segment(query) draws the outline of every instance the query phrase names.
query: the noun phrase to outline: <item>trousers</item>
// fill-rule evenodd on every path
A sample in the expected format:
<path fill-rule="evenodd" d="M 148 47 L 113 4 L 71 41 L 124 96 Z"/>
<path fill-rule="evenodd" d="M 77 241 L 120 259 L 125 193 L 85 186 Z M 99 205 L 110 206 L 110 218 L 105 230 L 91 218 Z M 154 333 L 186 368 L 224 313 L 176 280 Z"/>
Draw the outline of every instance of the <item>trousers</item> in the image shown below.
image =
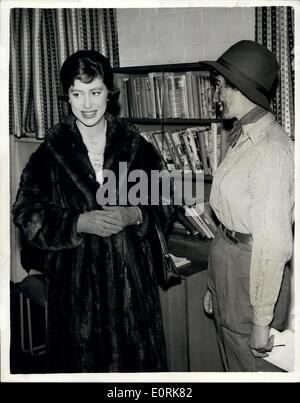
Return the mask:
<path fill-rule="evenodd" d="M 220 227 L 211 245 L 208 270 L 208 287 L 211 292 L 212 298 L 214 319 L 217 331 L 219 345 L 224 366 L 226 371 L 235 372 L 254 372 L 258 371 L 269 372 L 281 372 L 281 370 L 261 358 L 257 358 L 253 356 L 248 345 L 248 341 L 253 327 L 252 317 L 253 317 L 250 299 L 250 272 L 251 254 L 252 246 L 241 243 L 235 243 L 228 239 Z M 291 286 L 290 281 L 290 268 L 286 266 L 283 277 L 281 288 L 274 311 L 274 316 L 271 326 L 281 331 L 284 330 L 289 311 L 290 293 Z"/>

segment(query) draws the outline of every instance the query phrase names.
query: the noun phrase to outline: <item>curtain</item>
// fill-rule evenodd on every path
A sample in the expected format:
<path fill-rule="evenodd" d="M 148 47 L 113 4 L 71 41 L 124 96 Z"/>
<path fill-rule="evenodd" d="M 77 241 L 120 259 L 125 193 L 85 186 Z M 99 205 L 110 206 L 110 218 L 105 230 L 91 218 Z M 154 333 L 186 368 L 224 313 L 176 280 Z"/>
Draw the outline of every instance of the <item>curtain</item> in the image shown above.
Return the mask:
<path fill-rule="evenodd" d="M 47 129 L 59 122 L 63 112 L 63 103 L 58 99 L 61 92 L 59 77 L 60 68 L 64 60 L 74 52 L 80 49 L 95 49 L 109 58 L 113 67 L 119 67 L 119 56 L 117 32 L 116 9 L 24 9 L 16 8 L 11 10 L 10 21 L 10 133 L 18 137 L 27 136 L 43 138 Z"/>
<path fill-rule="evenodd" d="M 294 11 L 292 7 L 256 7 L 256 41 L 265 46 L 275 54 L 280 65 L 280 80 L 276 94 L 272 100 L 273 110 L 278 122 L 284 127 L 289 136 L 294 137 Z"/>

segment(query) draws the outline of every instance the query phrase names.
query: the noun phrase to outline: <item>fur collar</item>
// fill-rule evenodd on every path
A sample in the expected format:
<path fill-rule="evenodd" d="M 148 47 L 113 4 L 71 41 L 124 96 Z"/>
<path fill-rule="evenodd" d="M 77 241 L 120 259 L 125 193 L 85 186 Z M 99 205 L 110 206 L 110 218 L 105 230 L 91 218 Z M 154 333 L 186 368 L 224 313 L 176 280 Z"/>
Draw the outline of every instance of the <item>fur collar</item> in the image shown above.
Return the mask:
<path fill-rule="evenodd" d="M 88 152 L 75 122 L 75 118 L 72 116 L 66 118 L 59 124 L 50 130 L 45 140 L 45 145 L 49 150 L 53 156 L 78 187 L 85 195 L 90 202 L 89 204 L 94 204 L 95 195 L 99 186 L 96 180 L 95 173 L 88 156 Z M 125 120 L 106 113 L 107 127 L 106 144 L 104 156 L 104 169 L 110 169 L 117 172 L 118 165 L 119 161 L 126 161 L 129 169 L 138 151 L 142 139 L 136 127 L 132 125 Z"/>

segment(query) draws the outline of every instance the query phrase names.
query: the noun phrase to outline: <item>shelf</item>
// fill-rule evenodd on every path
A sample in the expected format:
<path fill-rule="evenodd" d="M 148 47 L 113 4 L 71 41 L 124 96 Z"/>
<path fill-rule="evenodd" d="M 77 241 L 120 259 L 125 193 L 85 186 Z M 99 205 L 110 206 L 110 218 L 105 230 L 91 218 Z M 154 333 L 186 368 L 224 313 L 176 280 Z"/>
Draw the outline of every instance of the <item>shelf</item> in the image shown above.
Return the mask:
<path fill-rule="evenodd" d="M 124 67 L 114 68 L 114 73 L 121 74 L 141 74 L 151 72 L 173 72 L 196 71 L 207 71 L 209 70 L 199 63 L 195 62 L 193 63 L 185 63 L 173 64 L 151 65 L 147 65 Z"/>
<path fill-rule="evenodd" d="M 13 137 L 16 139 L 14 140 L 18 142 L 33 143 L 40 143 L 44 141 L 44 139 L 35 138 L 31 137 Z"/>
<path fill-rule="evenodd" d="M 187 277 L 199 272 L 207 269 L 208 262 L 208 258 L 211 242 L 211 240 L 204 238 L 200 239 L 195 237 L 193 238 L 189 238 L 181 237 L 180 235 L 170 234 L 167 244 L 168 242 L 169 251 L 176 256 L 181 257 L 186 257 L 191 260 L 191 265 L 180 269 L 181 275 Z"/>
<path fill-rule="evenodd" d="M 212 123 L 221 123 L 221 120 L 219 119 L 214 118 L 210 119 L 192 119 L 188 118 L 184 119 L 178 118 L 167 118 L 162 120 L 158 118 L 154 119 L 150 118 L 135 118 L 129 117 L 125 119 L 132 123 L 142 125 L 161 125 L 163 124 L 164 126 L 168 125 L 177 126 L 175 125 L 182 126 L 182 125 L 189 126 L 200 126 L 209 125 Z"/>

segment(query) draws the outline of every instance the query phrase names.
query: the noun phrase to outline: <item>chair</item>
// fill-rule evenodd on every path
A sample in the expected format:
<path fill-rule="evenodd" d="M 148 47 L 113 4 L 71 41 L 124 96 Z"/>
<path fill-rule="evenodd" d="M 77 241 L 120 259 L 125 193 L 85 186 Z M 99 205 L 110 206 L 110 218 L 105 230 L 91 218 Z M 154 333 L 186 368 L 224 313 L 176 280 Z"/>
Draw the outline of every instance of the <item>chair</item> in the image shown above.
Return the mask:
<path fill-rule="evenodd" d="M 44 354 L 46 350 L 47 313 L 47 303 L 46 288 L 43 274 L 30 274 L 30 271 L 39 268 L 34 264 L 30 264 L 30 259 L 27 257 L 32 253 L 36 253 L 33 250 L 21 249 L 21 264 L 28 274 L 18 285 L 18 289 L 20 300 L 20 321 L 21 347 L 22 351 L 26 353 L 30 352 L 32 356 Z M 35 344 L 34 330 L 38 324 L 34 325 L 33 321 L 32 308 L 33 303 L 44 309 L 44 322 L 43 326 L 45 330 L 45 339 L 44 343 L 36 345 Z M 29 339 L 27 344 L 24 339 Z M 40 271 L 44 269 L 41 266 Z M 26 329 L 27 331 L 27 338 L 26 335 Z"/>

